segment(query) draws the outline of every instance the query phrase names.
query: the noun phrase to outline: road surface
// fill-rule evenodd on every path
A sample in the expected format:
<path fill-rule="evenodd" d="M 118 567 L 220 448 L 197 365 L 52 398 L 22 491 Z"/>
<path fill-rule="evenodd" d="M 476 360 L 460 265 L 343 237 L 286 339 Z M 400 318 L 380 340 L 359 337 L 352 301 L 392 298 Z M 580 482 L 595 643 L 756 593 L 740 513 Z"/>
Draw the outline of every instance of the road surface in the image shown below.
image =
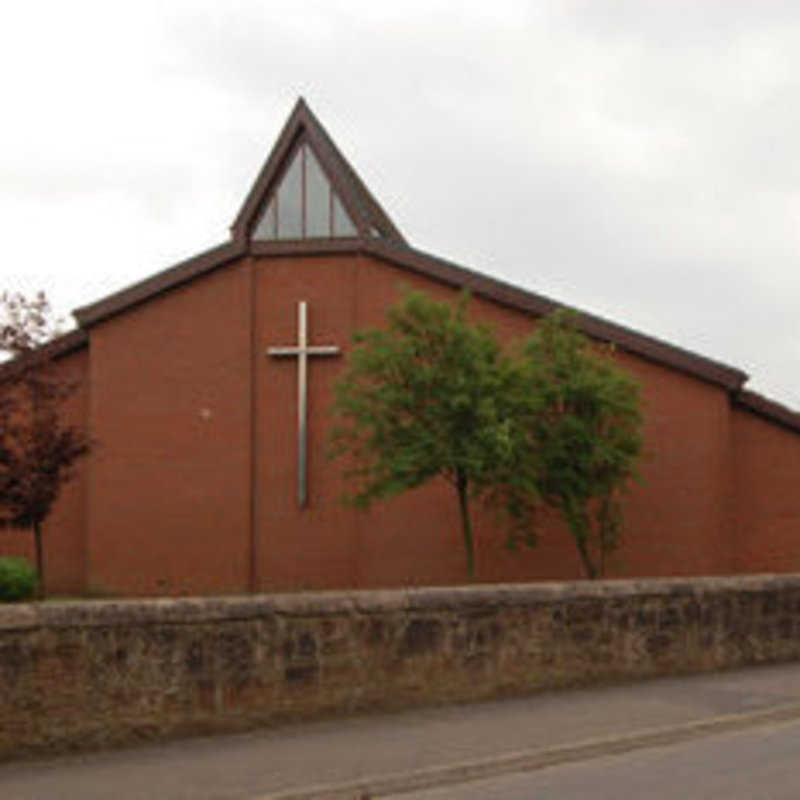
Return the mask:
<path fill-rule="evenodd" d="M 497 778 L 396 796 L 398 800 L 550 800 L 619 800 L 623 798 L 655 800 L 685 800 L 689 798 L 707 800 L 797 800 L 800 796 L 800 721 L 720 735 L 672 746 L 637 751 L 621 756 L 606 757 L 525 773 L 508 774 Z"/>

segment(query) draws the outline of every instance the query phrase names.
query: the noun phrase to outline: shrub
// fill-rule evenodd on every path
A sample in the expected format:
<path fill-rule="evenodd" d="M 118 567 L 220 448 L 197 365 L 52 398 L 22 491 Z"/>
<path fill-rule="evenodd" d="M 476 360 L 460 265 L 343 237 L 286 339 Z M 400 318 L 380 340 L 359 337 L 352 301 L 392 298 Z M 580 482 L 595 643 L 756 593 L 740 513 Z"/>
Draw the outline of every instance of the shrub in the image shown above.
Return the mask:
<path fill-rule="evenodd" d="M 25 600 L 33 597 L 36 587 L 36 572 L 26 559 L 6 557 L 0 559 L 0 602 L 11 602 Z"/>

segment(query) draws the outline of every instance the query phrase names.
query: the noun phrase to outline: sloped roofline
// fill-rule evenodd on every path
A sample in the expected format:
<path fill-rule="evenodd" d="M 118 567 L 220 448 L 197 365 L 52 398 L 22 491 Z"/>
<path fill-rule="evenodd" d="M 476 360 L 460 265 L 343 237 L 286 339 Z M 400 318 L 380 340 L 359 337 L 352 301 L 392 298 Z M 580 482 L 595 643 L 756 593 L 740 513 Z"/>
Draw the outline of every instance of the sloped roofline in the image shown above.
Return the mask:
<path fill-rule="evenodd" d="M 405 244 L 405 239 L 384 210 L 368 189 L 354 168 L 339 150 L 326 130 L 301 97 L 297 102 L 269 155 L 261 169 L 231 227 L 231 234 L 234 241 L 244 242 L 248 240 L 266 199 L 282 172 L 298 141 L 303 137 L 310 143 L 331 183 L 354 223 L 360 237 L 367 238 L 377 235 L 398 244 Z"/>
<path fill-rule="evenodd" d="M 77 328 L 60 335 L 42 345 L 35 350 L 25 354 L 0 363 L 0 381 L 12 380 L 20 375 L 28 367 L 32 364 L 39 364 L 43 361 L 58 360 L 72 353 L 87 347 L 89 342 L 87 330 Z"/>
<path fill-rule="evenodd" d="M 52 343 L 57 356 L 87 345 L 87 329 L 150 299 L 248 255 L 277 256 L 310 256 L 337 253 L 354 255 L 366 254 L 456 288 L 467 288 L 475 294 L 537 318 L 565 305 L 543 296 L 410 247 L 407 242 L 301 97 L 297 102 L 231 226 L 231 240 L 73 312 L 81 328 Z M 310 143 L 332 186 L 354 222 L 359 236 L 349 238 L 255 241 L 249 237 L 265 202 L 301 140 Z M 586 334 L 655 363 L 672 368 L 728 390 L 734 405 L 800 432 L 800 416 L 770 400 L 742 388 L 748 378 L 746 372 L 575 308 L 578 313 L 578 325 Z"/>
<path fill-rule="evenodd" d="M 224 266 L 247 254 L 277 257 L 289 255 L 308 256 L 340 253 L 354 255 L 367 254 L 456 288 L 467 288 L 474 294 L 536 317 L 567 306 L 551 299 L 405 245 L 396 245 L 374 239 L 331 239 L 287 241 L 230 242 L 200 254 L 90 305 L 77 309 L 73 313 L 81 327 L 87 329 L 153 297 Z M 575 309 L 579 313 L 578 327 L 593 338 L 611 343 L 623 350 L 723 387 L 729 391 L 739 391 L 749 377 L 743 371 L 594 315 Z"/>
<path fill-rule="evenodd" d="M 743 389 L 732 397 L 735 406 L 767 420 L 778 424 L 794 432 L 800 433 L 800 414 L 775 401 L 755 392 Z"/>

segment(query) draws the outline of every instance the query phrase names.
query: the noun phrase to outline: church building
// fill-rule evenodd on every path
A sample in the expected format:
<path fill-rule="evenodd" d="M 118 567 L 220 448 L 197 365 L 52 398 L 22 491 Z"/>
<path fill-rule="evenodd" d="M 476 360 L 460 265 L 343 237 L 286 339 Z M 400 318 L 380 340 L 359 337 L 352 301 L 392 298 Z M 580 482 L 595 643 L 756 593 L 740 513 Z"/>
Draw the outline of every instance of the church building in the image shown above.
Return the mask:
<path fill-rule="evenodd" d="M 66 411 L 70 420 L 85 426 L 95 444 L 45 525 L 44 548 L 48 590 L 56 594 L 179 595 L 464 583 L 466 577 L 458 507 L 449 485 L 434 482 L 362 512 L 341 503 L 346 486 L 341 465 L 326 458 L 334 386 L 357 330 L 384 325 L 386 310 L 408 289 L 419 289 L 438 299 L 455 299 L 463 287 L 472 291 L 471 317 L 491 325 L 505 341 L 529 335 L 538 318 L 558 307 L 555 302 L 412 247 L 305 104 L 299 100 L 232 225 L 229 241 L 75 312 L 78 328 L 50 344 L 61 370 L 80 381 Z M 715 575 L 746 572 L 800 572 L 800 415 L 743 388 L 748 377 L 737 369 L 586 313 L 579 316 L 580 328 L 594 339 L 615 344 L 617 362 L 641 383 L 645 442 L 640 481 L 627 493 L 622 547 L 607 561 L 607 576 Z M 507 550 L 505 530 L 492 513 L 475 510 L 477 580 L 491 582 L 581 578 L 581 566 L 572 538 L 558 523 L 544 527 L 536 549 Z M 26 532 L 1 531 L 0 554 L 31 554 L 31 536 Z"/>

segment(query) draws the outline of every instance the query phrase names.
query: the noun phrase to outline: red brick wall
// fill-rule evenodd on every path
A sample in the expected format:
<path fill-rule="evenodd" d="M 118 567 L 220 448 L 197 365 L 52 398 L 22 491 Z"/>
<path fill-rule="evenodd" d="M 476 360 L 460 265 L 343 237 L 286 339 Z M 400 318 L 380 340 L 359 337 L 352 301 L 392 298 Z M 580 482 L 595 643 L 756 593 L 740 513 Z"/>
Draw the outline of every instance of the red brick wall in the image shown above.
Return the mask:
<path fill-rule="evenodd" d="M 249 576 L 250 355 L 248 265 L 245 261 L 157 297 L 91 329 L 91 428 L 98 445 L 90 469 L 88 526 L 89 589 L 101 593 L 163 594 L 220 593 L 246 590 Z"/>
<path fill-rule="evenodd" d="M 800 435 L 768 421 L 745 409 L 735 408 L 732 413 L 736 457 L 735 461 L 737 494 L 738 500 L 735 521 L 737 544 L 736 570 L 742 572 L 800 572 Z"/>
<path fill-rule="evenodd" d="M 266 347 L 296 342 L 298 300 L 308 301 L 310 342 L 349 348 L 354 329 L 384 324 L 386 308 L 399 298 L 402 287 L 421 288 L 440 298 L 456 298 L 455 290 L 367 256 L 335 255 L 324 257 L 250 257 L 144 303 L 92 328 L 88 418 L 97 445 L 83 483 L 74 484 L 54 518 L 65 520 L 52 542 L 53 575 L 66 590 L 81 584 L 84 536 L 88 547 L 86 584 L 90 591 L 141 595 L 237 592 L 312 588 L 401 586 L 461 582 L 466 572 L 454 491 L 441 480 L 360 513 L 342 506 L 342 465 L 325 458 L 333 390 L 344 357 L 312 358 L 309 370 L 309 508 L 298 510 L 296 500 L 296 360 L 266 357 Z M 646 440 L 641 480 L 627 496 L 624 545 L 608 564 L 609 576 L 718 574 L 763 569 L 786 571 L 800 569 L 800 545 L 792 549 L 790 535 L 798 514 L 790 478 L 769 479 L 766 467 L 777 462 L 798 466 L 800 438 L 748 414 L 733 413 L 725 390 L 620 351 L 615 357 L 642 382 Z M 538 549 L 511 553 L 505 548 L 505 530 L 490 513 L 475 509 L 479 579 L 486 581 L 580 578 L 581 568 L 570 536 L 557 521 L 543 520 Z M 508 339 L 529 334 L 534 321 L 522 314 L 475 297 L 470 313 Z M 760 543 L 765 529 L 772 544 L 765 552 Z M 84 491 L 88 500 L 84 525 L 80 502 Z"/>
<path fill-rule="evenodd" d="M 464 560 L 456 501 L 452 489 L 441 480 L 395 499 L 376 504 L 366 515 L 343 508 L 338 499 L 345 487 L 340 477 L 341 465 L 324 460 L 323 449 L 330 426 L 328 410 L 339 365 L 336 359 L 316 359 L 310 369 L 310 508 L 299 512 L 295 503 L 295 405 L 296 367 L 294 362 L 268 360 L 259 379 L 259 471 L 271 479 L 259 479 L 260 585 L 266 589 L 344 586 L 390 586 L 457 582 L 464 579 Z M 607 565 L 611 575 L 721 574 L 730 571 L 733 563 L 729 539 L 730 459 L 729 405 L 726 391 L 622 353 L 618 361 L 642 381 L 646 423 L 646 457 L 642 466 L 642 484 L 634 487 L 627 502 L 625 546 Z M 367 257 L 328 257 L 301 262 L 291 259 L 259 259 L 259 323 L 256 339 L 264 345 L 294 341 L 296 304 L 300 298 L 309 301 L 311 341 L 349 346 L 351 330 L 384 323 L 386 308 L 397 300 L 403 287 L 420 287 L 441 298 L 455 298 L 455 291 Z M 537 550 L 510 553 L 505 546 L 505 531 L 493 515 L 476 510 L 479 579 L 491 581 L 581 577 L 581 568 L 571 539 L 561 525 L 544 521 Z M 472 303 L 473 317 L 490 323 L 503 336 L 513 338 L 529 334 L 533 323 L 529 317 L 477 298 Z"/>
<path fill-rule="evenodd" d="M 338 501 L 343 489 L 338 469 L 326 459 L 325 448 L 333 383 L 342 363 L 341 357 L 314 357 L 309 360 L 308 378 L 309 472 L 309 507 L 297 510 L 296 454 L 297 446 L 297 359 L 267 357 L 265 353 L 268 346 L 294 344 L 297 340 L 297 302 L 308 301 L 309 343 L 346 345 L 355 321 L 357 262 L 351 255 L 310 259 L 259 259 L 255 319 L 257 432 L 255 484 L 259 587 L 265 589 L 326 588 L 356 585 L 360 521 Z"/>

